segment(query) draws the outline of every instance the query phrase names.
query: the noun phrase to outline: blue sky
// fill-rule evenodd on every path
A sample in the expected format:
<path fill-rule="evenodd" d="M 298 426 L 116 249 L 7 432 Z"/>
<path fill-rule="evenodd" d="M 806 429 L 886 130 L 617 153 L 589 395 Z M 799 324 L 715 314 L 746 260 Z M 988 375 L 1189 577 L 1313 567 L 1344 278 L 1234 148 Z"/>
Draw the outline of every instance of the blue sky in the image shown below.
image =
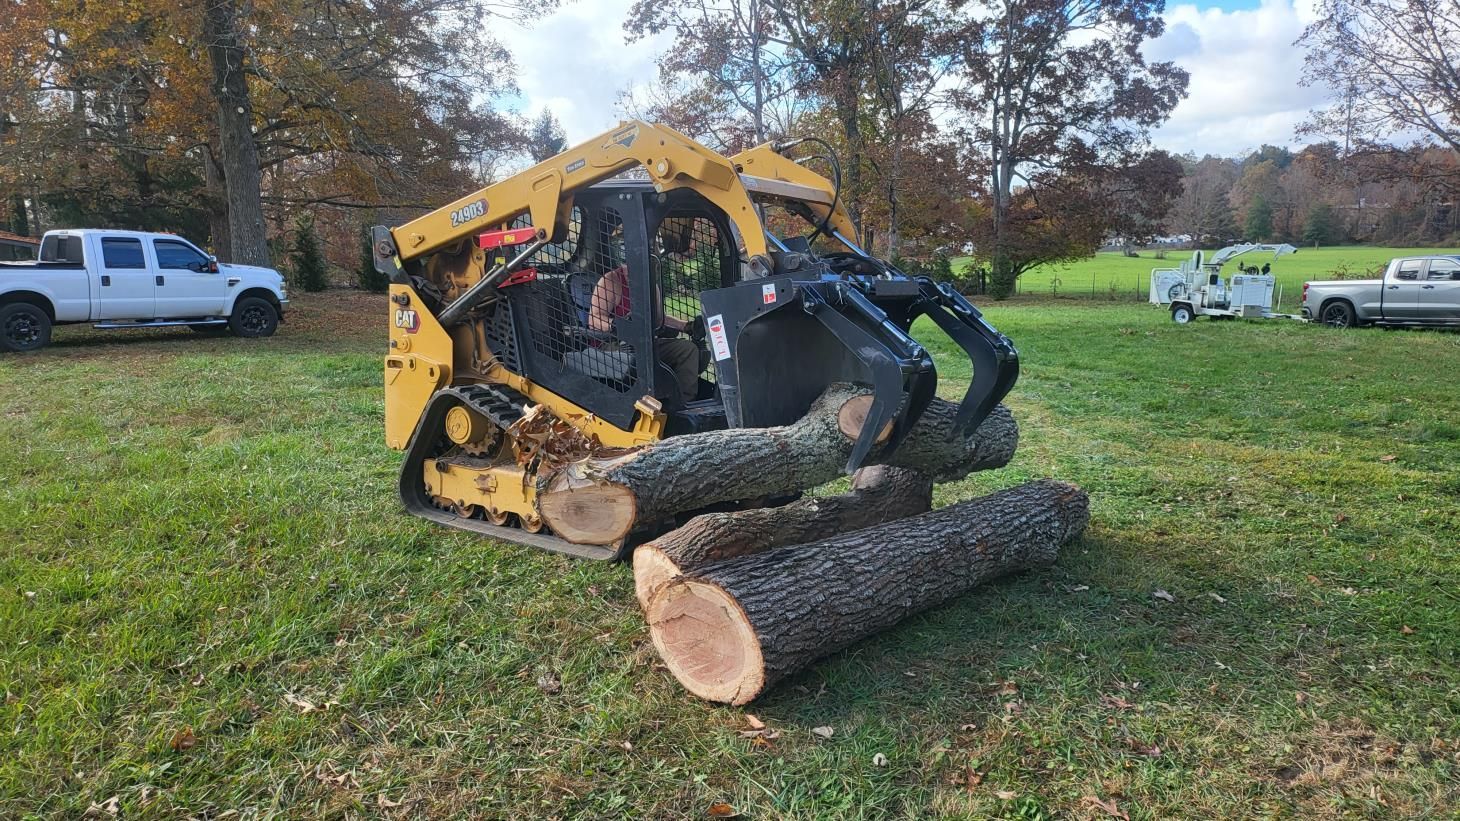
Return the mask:
<path fill-rule="evenodd" d="M 1291 45 L 1312 18 L 1314 0 L 1199 0 L 1167 4 L 1167 33 L 1147 49 L 1150 58 L 1175 61 L 1191 74 L 1190 94 L 1152 139 L 1158 147 L 1179 152 L 1238 154 L 1266 143 L 1297 146 L 1294 130 L 1310 109 L 1327 101 L 1327 90 L 1301 87 L 1302 53 Z M 669 44 L 667 36 L 626 44 L 621 25 L 633 0 L 571 0 L 527 30 L 506 30 L 502 35 L 515 54 L 521 93 L 508 104 L 529 115 L 550 107 L 565 125 L 570 141 L 584 139 L 612 126 L 623 116 L 617 102 L 620 92 L 651 83 L 656 75 L 655 60 Z"/>

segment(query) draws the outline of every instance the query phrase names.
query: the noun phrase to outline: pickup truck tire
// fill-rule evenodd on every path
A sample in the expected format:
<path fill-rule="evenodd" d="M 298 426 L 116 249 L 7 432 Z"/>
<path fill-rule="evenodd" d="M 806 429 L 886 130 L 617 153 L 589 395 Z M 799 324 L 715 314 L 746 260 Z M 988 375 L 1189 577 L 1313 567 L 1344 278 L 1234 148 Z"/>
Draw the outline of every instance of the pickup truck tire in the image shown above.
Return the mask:
<path fill-rule="evenodd" d="M 1180 324 L 1188 324 L 1195 320 L 1195 315 L 1190 305 L 1182 303 L 1177 303 L 1171 307 L 1171 314 L 1173 322 Z"/>
<path fill-rule="evenodd" d="M 1324 325 L 1337 328 L 1348 328 L 1355 327 L 1357 323 L 1354 308 L 1348 302 L 1341 300 L 1334 300 L 1323 305 L 1320 312 L 1320 320 Z"/>
<path fill-rule="evenodd" d="M 273 335 L 278 325 L 279 313 L 271 303 L 261 297 L 244 297 L 236 303 L 228 324 L 235 335 L 248 338 L 267 337 Z"/>
<path fill-rule="evenodd" d="M 50 343 L 52 331 L 52 322 L 44 309 L 31 303 L 21 302 L 0 306 L 0 349 L 11 352 L 27 352 L 41 349 Z"/>

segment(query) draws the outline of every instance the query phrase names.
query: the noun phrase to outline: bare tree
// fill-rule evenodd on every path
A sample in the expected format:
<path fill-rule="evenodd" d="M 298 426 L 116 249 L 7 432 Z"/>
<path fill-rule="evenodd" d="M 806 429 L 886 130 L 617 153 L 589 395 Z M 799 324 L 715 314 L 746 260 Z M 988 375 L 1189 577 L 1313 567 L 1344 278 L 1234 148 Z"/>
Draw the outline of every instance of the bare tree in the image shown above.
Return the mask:
<path fill-rule="evenodd" d="M 772 110 L 793 90 L 788 77 L 788 59 L 774 31 L 775 23 L 766 0 L 639 0 L 632 8 L 625 26 L 632 41 L 664 31 L 672 31 L 676 44 L 660 59 L 660 69 L 671 85 L 674 77 L 691 78 L 691 84 L 708 99 L 699 100 L 699 108 L 747 117 L 752 141 L 761 143 L 770 137 Z"/>
<path fill-rule="evenodd" d="M 1460 152 L 1460 26 L 1460 4 L 1452 0 L 1320 0 L 1317 20 L 1305 30 L 1298 43 L 1307 47 L 1304 83 L 1331 87 L 1342 98 L 1336 106 L 1314 112 L 1307 131 L 1343 138 L 1346 150 L 1359 142 L 1382 142 L 1416 132 Z"/>

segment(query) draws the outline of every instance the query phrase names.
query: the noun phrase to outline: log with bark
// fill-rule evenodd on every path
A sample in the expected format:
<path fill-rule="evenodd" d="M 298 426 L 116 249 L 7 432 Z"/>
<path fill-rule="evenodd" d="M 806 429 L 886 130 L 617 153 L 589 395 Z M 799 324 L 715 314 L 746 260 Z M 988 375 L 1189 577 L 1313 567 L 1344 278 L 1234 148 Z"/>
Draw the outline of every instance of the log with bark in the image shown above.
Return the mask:
<path fill-rule="evenodd" d="M 786 545 L 800 544 L 926 512 L 931 508 L 932 480 L 919 471 L 875 464 L 858 470 L 854 476 L 850 492 L 826 497 L 808 497 L 783 506 L 704 514 L 634 550 L 633 563 L 636 594 L 641 605 L 646 607 L 653 592 L 669 580 L 707 564 Z"/>
<path fill-rule="evenodd" d="M 673 437 L 619 456 L 582 459 L 543 477 L 538 483 L 537 505 L 543 521 L 560 537 L 579 544 L 613 544 L 628 535 L 637 526 L 658 524 L 682 513 L 719 503 L 796 493 L 842 476 L 870 400 L 867 388 L 841 383 L 829 387 L 803 418 L 790 425 L 766 428 L 740 428 Z M 950 481 L 976 471 L 1006 465 L 1017 447 L 1018 429 L 1009 410 L 999 405 L 972 434 L 959 438 L 953 434 L 958 405 L 935 398 L 898 447 L 889 454 L 877 447 L 867 463 L 915 469 L 935 481 Z"/>
<path fill-rule="evenodd" d="M 809 665 L 812 661 L 887 628 L 913 613 L 938 605 L 995 577 L 1054 562 L 1060 546 L 1078 537 L 1088 522 L 1088 496 L 1076 486 L 1047 480 L 1035 482 L 927 513 L 806 544 L 789 546 L 702 566 L 659 587 L 645 611 L 654 645 L 672 673 L 691 692 L 707 700 L 737 704 L 750 702 L 779 680 Z"/>

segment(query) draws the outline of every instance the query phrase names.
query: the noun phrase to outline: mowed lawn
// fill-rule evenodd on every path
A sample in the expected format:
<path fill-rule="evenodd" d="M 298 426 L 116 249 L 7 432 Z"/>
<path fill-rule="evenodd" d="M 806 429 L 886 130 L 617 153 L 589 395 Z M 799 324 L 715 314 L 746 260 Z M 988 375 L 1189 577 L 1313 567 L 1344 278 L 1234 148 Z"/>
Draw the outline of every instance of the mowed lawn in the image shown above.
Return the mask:
<path fill-rule="evenodd" d="M 1203 322 L 1180 328 L 1151 306 L 1032 301 L 989 307 L 988 316 L 1020 345 L 1025 371 L 1009 401 L 1022 425 L 1022 447 L 1010 468 L 939 488 L 940 505 L 1042 475 L 1078 482 L 1092 494 L 1093 524 L 1053 569 L 998 582 L 820 663 L 745 710 L 692 700 L 659 665 L 635 605 L 627 566 L 583 563 L 442 529 L 405 516 L 393 495 L 398 458 L 381 441 L 384 298 L 342 293 L 303 298 L 276 339 L 252 341 L 159 331 L 127 335 L 61 328 L 52 350 L 0 361 L 0 818 L 82 816 L 91 807 L 129 817 L 703 817 L 720 801 L 751 818 L 1106 817 L 1453 817 L 1460 800 L 1460 333 L 1334 329 L 1290 323 Z M 968 369 L 934 339 L 949 396 L 959 394 Z M 750 713 L 780 734 L 772 740 L 741 737 Z"/>
<path fill-rule="evenodd" d="M 1127 257 L 1118 252 L 1103 252 L 1073 263 L 1045 265 L 1028 272 L 1020 279 L 1019 290 L 1024 295 L 1145 301 L 1149 294 L 1150 272 L 1155 268 L 1175 268 L 1193 252 L 1185 250 L 1167 252 L 1164 259 L 1157 258 L 1155 250 L 1141 250 L 1138 257 Z M 1311 280 L 1333 279 L 1342 271 L 1349 278 L 1359 278 L 1379 270 L 1393 257 L 1442 253 L 1460 253 L 1460 248 L 1390 248 L 1371 246 L 1335 246 L 1315 249 L 1300 247 L 1297 253 L 1274 259 L 1272 253 L 1252 252 L 1236 258 L 1223 267 L 1225 277 L 1238 273 L 1237 264 L 1260 266 L 1269 263 L 1281 289 L 1281 307 L 1285 312 L 1298 313 L 1302 282 Z M 968 257 L 953 260 L 955 271 L 968 263 Z M 1209 258 L 1214 250 L 1204 252 Z"/>

